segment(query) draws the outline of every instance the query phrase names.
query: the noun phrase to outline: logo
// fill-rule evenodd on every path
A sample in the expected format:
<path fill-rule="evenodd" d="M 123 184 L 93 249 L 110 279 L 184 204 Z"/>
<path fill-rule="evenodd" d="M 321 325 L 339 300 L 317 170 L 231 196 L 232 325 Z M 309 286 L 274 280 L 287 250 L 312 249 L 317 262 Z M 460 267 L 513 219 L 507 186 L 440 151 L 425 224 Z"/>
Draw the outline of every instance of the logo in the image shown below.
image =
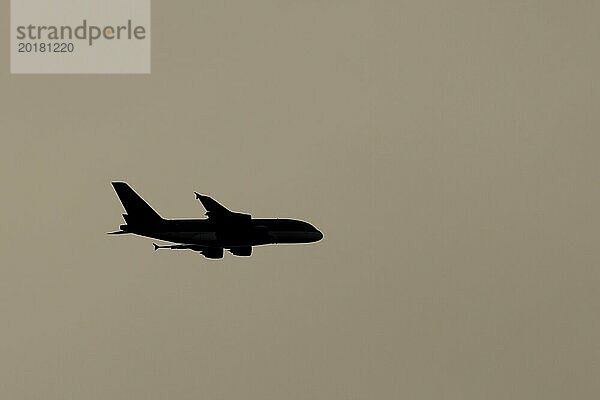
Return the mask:
<path fill-rule="evenodd" d="M 55 0 L 49 3 L 45 0 L 11 0 L 11 72 L 28 74 L 45 73 L 93 73 L 97 74 L 118 73 L 150 73 L 150 0 L 90 0 L 83 2 L 79 0 Z"/>

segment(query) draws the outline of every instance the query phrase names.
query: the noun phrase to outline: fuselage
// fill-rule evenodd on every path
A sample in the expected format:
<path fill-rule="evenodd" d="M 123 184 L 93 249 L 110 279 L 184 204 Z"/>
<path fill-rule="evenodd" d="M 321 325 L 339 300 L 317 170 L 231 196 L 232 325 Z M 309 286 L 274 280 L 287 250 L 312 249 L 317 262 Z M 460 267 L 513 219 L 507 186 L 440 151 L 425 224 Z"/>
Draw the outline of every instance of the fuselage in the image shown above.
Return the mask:
<path fill-rule="evenodd" d="M 323 236 L 321 232 L 309 223 L 303 221 L 290 219 L 253 219 L 249 218 L 245 220 L 235 219 L 229 220 L 225 219 L 216 221 L 208 219 L 163 219 L 150 223 L 121 225 L 122 231 L 171 242 L 186 244 L 194 244 L 212 247 L 228 248 L 283 243 L 309 243 L 321 240 Z"/>

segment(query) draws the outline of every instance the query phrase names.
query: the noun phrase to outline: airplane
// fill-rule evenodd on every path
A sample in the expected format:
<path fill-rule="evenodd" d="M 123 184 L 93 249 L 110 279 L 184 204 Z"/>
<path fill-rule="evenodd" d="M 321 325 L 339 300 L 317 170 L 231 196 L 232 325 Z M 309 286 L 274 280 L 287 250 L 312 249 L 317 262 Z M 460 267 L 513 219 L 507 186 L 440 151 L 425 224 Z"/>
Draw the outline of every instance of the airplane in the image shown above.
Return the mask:
<path fill-rule="evenodd" d="M 323 234 L 316 228 L 307 222 L 291 219 L 263 219 L 253 218 L 248 214 L 230 211 L 209 196 L 194 192 L 196 199 L 200 201 L 206 211 L 205 219 L 164 219 L 125 182 L 112 182 L 112 185 L 126 212 L 123 216 L 126 224 L 120 226 L 120 230 L 108 234 L 134 234 L 174 243 L 167 245 L 153 244 L 155 251 L 160 249 L 189 250 L 195 251 L 210 259 L 222 259 L 225 249 L 235 256 L 251 257 L 253 246 L 286 243 L 312 243 L 323 239 Z"/>

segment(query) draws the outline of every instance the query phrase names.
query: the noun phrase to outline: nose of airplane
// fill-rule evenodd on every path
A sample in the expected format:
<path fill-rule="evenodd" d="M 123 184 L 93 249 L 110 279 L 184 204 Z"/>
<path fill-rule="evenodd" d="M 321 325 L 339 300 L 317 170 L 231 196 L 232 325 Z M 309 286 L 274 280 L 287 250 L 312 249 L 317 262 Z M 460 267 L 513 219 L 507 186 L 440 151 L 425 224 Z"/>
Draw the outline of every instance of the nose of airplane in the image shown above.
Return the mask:
<path fill-rule="evenodd" d="M 322 237 L 324 237 L 322 232 L 318 231 L 317 230 L 317 235 L 318 239 L 316 240 L 320 240 L 324 238 Z"/>
<path fill-rule="evenodd" d="M 313 231 L 313 238 L 315 242 L 320 240 L 323 239 L 323 233 L 318 230 L 316 228 L 314 233 Z"/>

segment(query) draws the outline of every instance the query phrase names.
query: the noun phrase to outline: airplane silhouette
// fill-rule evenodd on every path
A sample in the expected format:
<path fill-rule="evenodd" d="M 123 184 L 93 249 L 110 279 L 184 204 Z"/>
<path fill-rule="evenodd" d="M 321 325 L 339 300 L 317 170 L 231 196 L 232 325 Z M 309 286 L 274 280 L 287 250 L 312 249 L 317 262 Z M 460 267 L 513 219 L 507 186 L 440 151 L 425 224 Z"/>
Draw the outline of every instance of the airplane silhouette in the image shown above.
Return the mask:
<path fill-rule="evenodd" d="M 122 230 L 108 234 L 134 234 L 175 243 L 178 244 L 162 245 L 153 244 L 155 251 L 161 249 L 184 249 L 196 251 L 211 259 L 223 258 L 224 249 L 237 256 L 251 256 L 253 246 L 284 243 L 309 243 L 321 240 L 324 234 L 307 222 L 290 219 L 257 219 L 248 214 L 232 212 L 208 196 L 195 192 L 196 199 L 200 201 L 205 209 L 207 218 L 201 219 L 164 219 L 125 182 L 111 182 L 126 212 L 123 216 L 126 224 L 119 227 Z"/>

